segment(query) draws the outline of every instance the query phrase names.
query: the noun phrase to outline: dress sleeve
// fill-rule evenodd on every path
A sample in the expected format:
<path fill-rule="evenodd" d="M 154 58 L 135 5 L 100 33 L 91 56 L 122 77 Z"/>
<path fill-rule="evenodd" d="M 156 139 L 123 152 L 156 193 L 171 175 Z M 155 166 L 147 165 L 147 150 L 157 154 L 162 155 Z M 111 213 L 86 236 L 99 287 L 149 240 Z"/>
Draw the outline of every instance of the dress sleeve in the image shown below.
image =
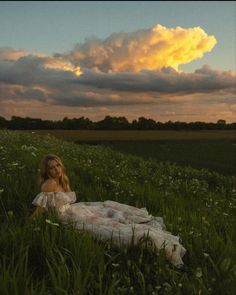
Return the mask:
<path fill-rule="evenodd" d="M 33 205 L 38 206 L 44 208 L 53 207 L 53 202 L 55 207 L 55 200 L 54 193 L 52 192 L 47 192 L 49 193 L 43 192 L 42 192 L 38 194 L 32 202 Z"/>
<path fill-rule="evenodd" d="M 32 202 L 33 205 L 41 207 L 46 209 L 51 208 L 59 208 L 67 204 L 70 204 L 75 202 L 76 201 L 76 197 L 75 192 L 42 192 L 38 194 Z"/>

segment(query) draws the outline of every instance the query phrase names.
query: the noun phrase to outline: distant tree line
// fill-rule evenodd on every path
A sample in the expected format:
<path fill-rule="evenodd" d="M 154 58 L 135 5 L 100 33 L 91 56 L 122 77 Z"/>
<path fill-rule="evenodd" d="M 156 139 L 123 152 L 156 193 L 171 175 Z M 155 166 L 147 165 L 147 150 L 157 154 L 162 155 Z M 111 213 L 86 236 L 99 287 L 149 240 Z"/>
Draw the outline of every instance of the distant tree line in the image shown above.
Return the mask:
<path fill-rule="evenodd" d="M 11 120 L 8 120 L 0 116 L 0 129 L 24 130 L 51 129 L 79 130 L 236 130 L 236 123 L 231 123 L 227 124 L 225 120 L 218 120 L 217 123 L 208 123 L 199 121 L 187 123 L 178 121 L 174 122 L 170 121 L 164 123 L 143 117 L 139 117 L 137 120 L 133 120 L 131 123 L 124 117 L 115 117 L 107 116 L 102 120 L 97 122 L 93 122 L 89 119 L 84 117 L 69 119 L 68 117 L 64 117 L 63 120 L 55 121 L 48 120 L 44 120 L 37 118 L 33 118 L 27 117 L 23 118 L 15 116 L 12 116 Z"/>

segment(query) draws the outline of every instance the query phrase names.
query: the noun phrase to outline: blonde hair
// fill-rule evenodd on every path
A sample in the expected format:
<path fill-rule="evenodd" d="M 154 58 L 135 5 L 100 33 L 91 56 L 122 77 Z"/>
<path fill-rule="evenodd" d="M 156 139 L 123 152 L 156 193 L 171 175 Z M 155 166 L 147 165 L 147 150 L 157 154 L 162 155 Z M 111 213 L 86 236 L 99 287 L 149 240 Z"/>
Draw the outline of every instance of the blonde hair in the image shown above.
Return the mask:
<path fill-rule="evenodd" d="M 49 179 L 48 172 L 48 162 L 54 160 L 61 166 L 62 170 L 62 174 L 59 179 L 59 184 L 61 185 L 65 192 L 67 192 L 71 191 L 70 185 L 69 184 L 69 180 L 66 174 L 65 173 L 65 168 L 61 160 L 58 156 L 52 154 L 48 154 L 50 155 L 46 155 L 41 161 L 40 166 L 39 185 L 41 189 L 42 184 L 48 179 Z"/>

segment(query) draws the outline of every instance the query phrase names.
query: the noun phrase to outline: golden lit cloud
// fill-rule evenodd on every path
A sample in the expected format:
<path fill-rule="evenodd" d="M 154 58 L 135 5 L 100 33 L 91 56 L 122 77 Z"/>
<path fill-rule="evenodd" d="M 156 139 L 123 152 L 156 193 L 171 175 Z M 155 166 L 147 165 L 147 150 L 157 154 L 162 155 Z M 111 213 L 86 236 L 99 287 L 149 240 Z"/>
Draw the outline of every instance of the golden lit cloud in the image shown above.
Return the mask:
<path fill-rule="evenodd" d="M 180 27 L 168 28 L 159 24 L 149 29 L 141 30 L 131 33 L 119 33 L 113 34 L 103 41 L 96 39 L 86 41 L 84 44 L 78 44 L 70 54 L 63 56 L 69 59 L 72 63 L 85 68 L 97 68 L 101 71 L 106 72 L 138 72 L 142 70 L 158 70 L 168 66 L 178 70 L 179 65 L 188 63 L 203 56 L 207 52 L 211 51 L 217 42 L 214 36 L 208 36 L 204 30 L 200 27 L 188 28 L 187 29 Z"/>
<path fill-rule="evenodd" d="M 21 58 L 26 56 L 31 55 L 39 57 L 42 57 L 47 56 L 43 53 L 39 52 L 32 52 L 30 53 L 24 50 L 18 50 L 7 47 L 0 47 L 0 60 L 11 61 L 15 61 Z"/>
<path fill-rule="evenodd" d="M 44 67 L 47 69 L 52 69 L 65 71 L 69 71 L 75 73 L 75 75 L 79 77 L 82 73 L 82 72 L 79 66 L 76 66 L 72 64 L 68 61 L 63 60 L 59 58 L 49 57 L 47 57 L 43 59 L 44 63 Z"/>
<path fill-rule="evenodd" d="M 236 75 L 235 71 L 225 71 L 205 65 L 191 73 L 178 71 L 179 66 L 201 57 L 207 52 L 211 51 L 216 43 L 215 37 L 207 35 L 200 27 L 184 29 L 180 27 L 172 28 L 157 25 L 152 28 L 131 33 L 119 33 L 113 34 L 105 40 L 94 39 L 78 45 L 68 54 L 62 54 L 58 53 L 51 56 L 41 53 L 30 53 L 23 50 L 18 50 L 7 48 L 0 48 L 0 103 L 1 115 L 39 116 L 43 118 L 60 118 L 64 116 L 77 116 L 78 114 L 95 119 L 102 119 L 105 115 L 122 116 L 134 119 L 141 115 L 155 119 L 176 120 L 181 117 L 185 122 L 193 119 L 207 121 L 212 120 L 216 121 L 219 116 L 229 121 L 235 121 L 235 91 Z"/>
<path fill-rule="evenodd" d="M 26 51 L 22 50 L 15 50 L 10 48 L 4 47 L 2 48 L 0 48 L 0 60 L 9 60 L 13 61 L 17 60 L 22 57 L 27 55 L 28 53 Z"/>
<path fill-rule="evenodd" d="M 45 69 L 52 69 L 62 71 L 66 71 L 73 72 L 78 78 L 82 73 L 80 67 L 72 64 L 70 61 L 67 61 L 59 57 L 52 57 L 40 52 L 30 52 L 32 53 L 22 50 L 16 50 L 11 48 L 3 47 L 4 48 L 0 48 L 0 61 L 13 62 L 23 58 L 26 58 L 35 57 L 40 59 Z"/>

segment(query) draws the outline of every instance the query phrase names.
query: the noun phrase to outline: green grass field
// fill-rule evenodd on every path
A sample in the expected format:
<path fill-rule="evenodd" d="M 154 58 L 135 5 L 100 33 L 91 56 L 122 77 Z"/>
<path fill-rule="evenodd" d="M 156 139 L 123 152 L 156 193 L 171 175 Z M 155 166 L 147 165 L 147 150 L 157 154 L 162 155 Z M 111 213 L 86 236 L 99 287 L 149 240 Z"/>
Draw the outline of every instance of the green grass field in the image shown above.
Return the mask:
<path fill-rule="evenodd" d="M 223 175 L 206 169 L 199 170 L 174 164 L 154 161 L 118 152 L 106 147 L 77 144 L 47 135 L 41 136 L 24 132 L 4 131 L 0 135 L 0 294 L 7 295 L 33 294 L 37 295 L 66 294 L 70 295 L 85 294 L 99 294 L 103 295 L 114 294 L 194 294 L 230 295 L 234 294 L 236 283 L 236 234 L 235 230 L 236 202 L 236 177 Z M 162 251 L 156 253 L 141 245 L 124 247 L 120 249 L 112 245 L 109 241 L 102 243 L 90 234 L 62 224 L 54 214 L 50 213 L 33 222 L 28 218 L 32 210 L 31 202 L 39 191 L 37 184 L 38 164 L 43 156 L 49 153 L 57 154 L 65 164 L 72 188 L 76 193 L 78 201 L 91 201 L 114 200 L 139 207 L 146 207 L 152 215 L 163 217 L 168 231 L 180 236 L 182 243 L 187 250 L 184 260 L 190 271 L 182 272 L 176 269 L 166 260 Z M 47 223 L 46 218 L 59 225 Z"/>
<path fill-rule="evenodd" d="M 151 159 L 160 162 L 169 162 L 184 166 L 190 166 L 199 169 L 203 168 L 227 175 L 236 175 L 236 131 L 223 131 L 215 130 L 211 131 L 207 130 L 201 131 L 110 131 L 78 130 L 35 130 L 34 133 L 44 135 L 48 134 L 71 141 L 78 143 L 84 143 L 96 145 L 98 144 L 110 147 L 121 152 L 134 155 L 139 156 L 145 159 Z"/>
<path fill-rule="evenodd" d="M 227 130 L 211 130 L 189 131 L 147 131 L 139 131 L 135 130 L 131 131 L 126 130 L 116 131 L 78 130 L 29 130 L 25 132 L 35 133 L 41 135 L 51 135 L 68 140 L 75 142 L 91 142 L 114 141 L 152 141 L 175 140 L 214 140 L 227 140 L 231 141 L 236 142 L 236 134 L 235 130 L 231 131 Z"/>
<path fill-rule="evenodd" d="M 227 175 L 236 175 L 236 145 L 234 142 L 227 140 L 189 140 L 185 141 L 181 140 L 165 140 L 161 141 L 134 141 L 130 142 L 126 141 L 106 142 L 105 141 L 100 144 L 111 147 L 113 149 L 124 153 L 131 154 L 147 159 L 152 159 L 161 162 L 166 162 L 175 163 L 182 166 L 190 166 L 199 169 L 204 168 Z"/>

